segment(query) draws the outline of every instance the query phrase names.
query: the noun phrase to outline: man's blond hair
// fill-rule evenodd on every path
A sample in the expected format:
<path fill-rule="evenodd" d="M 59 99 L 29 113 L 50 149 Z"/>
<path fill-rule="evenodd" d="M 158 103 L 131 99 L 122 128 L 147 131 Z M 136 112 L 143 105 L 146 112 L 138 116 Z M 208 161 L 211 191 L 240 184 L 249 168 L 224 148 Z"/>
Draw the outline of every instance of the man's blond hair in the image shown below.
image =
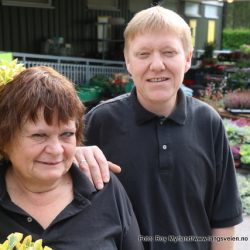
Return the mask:
<path fill-rule="evenodd" d="M 148 33 L 154 31 L 161 31 L 166 30 L 175 34 L 181 39 L 184 49 L 187 55 L 192 49 L 192 39 L 191 32 L 190 28 L 183 18 L 173 11 L 167 9 L 160 6 L 154 6 L 139 12 L 131 19 L 126 28 L 124 32 L 124 42 L 125 40 L 124 52 L 126 53 L 130 42 L 134 39 L 136 35 Z"/>

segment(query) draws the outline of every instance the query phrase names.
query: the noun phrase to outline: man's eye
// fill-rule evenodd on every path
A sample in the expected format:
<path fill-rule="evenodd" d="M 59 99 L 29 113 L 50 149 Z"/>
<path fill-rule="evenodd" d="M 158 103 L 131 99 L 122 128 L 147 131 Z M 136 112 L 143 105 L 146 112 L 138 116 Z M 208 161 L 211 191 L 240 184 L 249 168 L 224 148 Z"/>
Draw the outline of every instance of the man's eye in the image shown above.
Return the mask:
<path fill-rule="evenodd" d="M 163 51 L 164 55 L 169 56 L 174 56 L 176 53 L 173 51 L 164 51 L 164 53 Z"/>
<path fill-rule="evenodd" d="M 139 58 L 144 58 L 150 55 L 149 54 L 148 52 L 141 52 L 137 54 Z"/>

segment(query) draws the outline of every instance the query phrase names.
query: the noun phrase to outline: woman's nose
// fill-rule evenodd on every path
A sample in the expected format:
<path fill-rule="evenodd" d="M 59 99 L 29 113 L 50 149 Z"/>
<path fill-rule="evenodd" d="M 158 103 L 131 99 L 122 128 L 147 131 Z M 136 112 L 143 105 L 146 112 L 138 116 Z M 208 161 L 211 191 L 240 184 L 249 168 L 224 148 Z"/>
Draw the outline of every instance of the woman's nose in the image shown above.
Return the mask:
<path fill-rule="evenodd" d="M 46 146 L 46 149 L 45 149 L 47 153 L 54 154 L 59 154 L 63 153 L 64 150 L 62 144 L 58 138 L 57 139 L 53 139 L 49 140 L 49 141 Z"/>

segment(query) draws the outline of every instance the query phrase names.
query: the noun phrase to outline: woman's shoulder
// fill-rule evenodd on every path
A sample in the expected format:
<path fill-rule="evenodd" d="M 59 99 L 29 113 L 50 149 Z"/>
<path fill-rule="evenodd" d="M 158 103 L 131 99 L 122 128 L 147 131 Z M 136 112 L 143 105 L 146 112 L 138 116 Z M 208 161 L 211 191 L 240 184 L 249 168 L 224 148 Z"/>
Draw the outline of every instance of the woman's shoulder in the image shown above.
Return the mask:
<path fill-rule="evenodd" d="M 107 204 L 112 204 L 118 207 L 122 207 L 124 206 L 130 209 L 131 205 L 130 201 L 124 188 L 118 178 L 112 173 L 110 173 L 110 181 L 104 185 L 104 188 L 100 190 L 96 190 L 94 186 L 87 177 L 75 164 L 73 164 L 70 171 L 73 179 L 73 183 L 75 192 L 76 192 L 82 196 L 83 196 L 96 204 L 102 203 Z"/>
<path fill-rule="evenodd" d="M 118 178 L 115 174 L 111 173 L 110 174 L 110 180 L 107 184 L 106 183 L 104 188 L 107 188 L 111 189 L 115 199 L 116 199 L 116 201 L 122 205 L 131 206 L 130 201 L 126 192 L 123 186 Z"/>

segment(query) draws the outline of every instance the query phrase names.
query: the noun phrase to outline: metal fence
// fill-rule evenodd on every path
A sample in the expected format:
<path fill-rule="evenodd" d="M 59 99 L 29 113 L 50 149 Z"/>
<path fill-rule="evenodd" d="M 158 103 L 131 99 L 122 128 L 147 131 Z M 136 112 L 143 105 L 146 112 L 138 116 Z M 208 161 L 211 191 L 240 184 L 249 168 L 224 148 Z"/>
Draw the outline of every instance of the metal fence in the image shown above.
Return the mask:
<path fill-rule="evenodd" d="M 14 52 L 13 57 L 18 59 L 19 62 L 24 64 L 26 67 L 39 66 L 43 65 L 52 67 L 67 77 L 73 82 L 78 85 L 88 84 L 89 80 L 94 76 L 98 74 L 102 74 L 107 76 L 111 76 L 114 73 L 122 72 L 126 72 L 125 62 L 121 61 L 101 60 L 75 57 L 71 57 L 53 56 L 47 55 L 33 54 Z"/>

